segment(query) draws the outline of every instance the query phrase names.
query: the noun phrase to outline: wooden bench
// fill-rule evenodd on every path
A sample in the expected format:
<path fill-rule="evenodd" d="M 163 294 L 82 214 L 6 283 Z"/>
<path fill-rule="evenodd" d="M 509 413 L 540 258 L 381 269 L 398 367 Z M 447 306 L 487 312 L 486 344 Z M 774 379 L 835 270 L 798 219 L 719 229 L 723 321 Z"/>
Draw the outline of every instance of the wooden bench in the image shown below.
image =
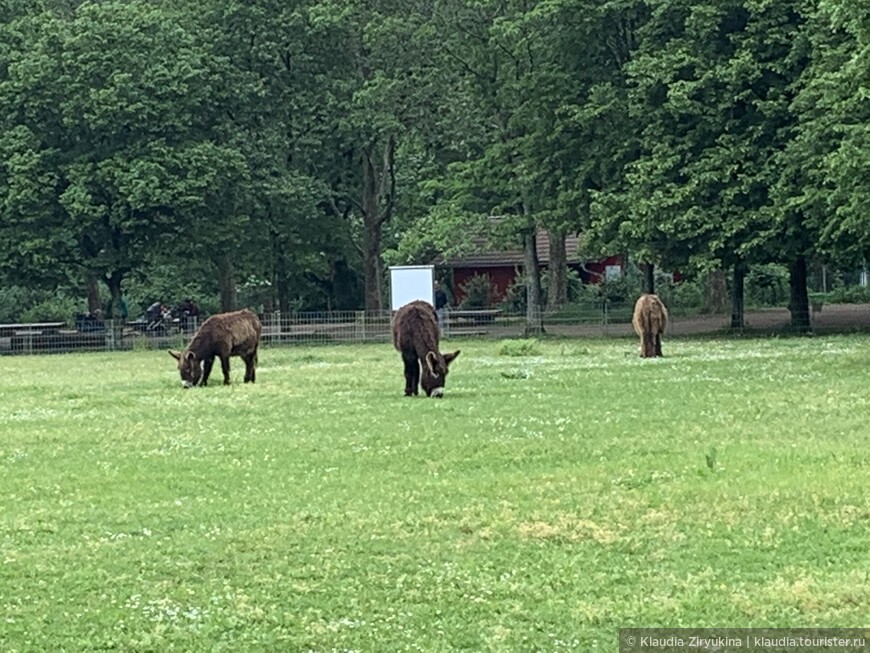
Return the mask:
<path fill-rule="evenodd" d="M 9 339 L 9 348 L 12 352 L 25 353 L 45 352 L 60 353 L 87 350 L 104 350 L 107 345 L 107 332 L 84 332 L 60 329 L 52 333 L 40 332 L 36 330 L 25 330 L 19 331 Z"/>
<path fill-rule="evenodd" d="M 475 337 L 483 337 L 489 334 L 485 329 L 465 328 L 451 328 L 443 334 L 448 338 L 457 337 L 462 337 L 466 336 Z"/>
<path fill-rule="evenodd" d="M 66 326 L 64 322 L 41 322 L 39 323 L 26 323 L 0 324 L 0 337 L 12 337 L 16 335 L 47 335 L 56 334 L 61 328 Z"/>
<path fill-rule="evenodd" d="M 476 325 L 488 324 L 494 322 L 496 318 L 502 313 L 502 309 L 463 310 L 465 309 L 452 310 L 448 309 L 446 316 L 452 326 L 455 320 L 457 325 L 470 323 Z"/>

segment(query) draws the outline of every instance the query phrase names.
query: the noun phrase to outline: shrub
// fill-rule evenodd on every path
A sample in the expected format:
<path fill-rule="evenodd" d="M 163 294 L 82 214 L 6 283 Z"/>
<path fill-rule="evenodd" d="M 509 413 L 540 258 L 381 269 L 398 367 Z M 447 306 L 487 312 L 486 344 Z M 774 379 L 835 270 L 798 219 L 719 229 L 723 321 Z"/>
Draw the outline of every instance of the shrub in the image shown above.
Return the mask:
<path fill-rule="evenodd" d="M 870 303 L 870 287 L 854 286 L 835 288 L 825 296 L 825 301 L 832 303 Z"/>
<path fill-rule="evenodd" d="M 703 311 L 706 303 L 704 290 L 700 281 L 694 280 L 688 280 L 674 284 L 671 290 L 671 301 L 674 308 L 687 312 L 694 313 L 699 313 Z"/>
<path fill-rule="evenodd" d="M 22 311 L 29 307 L 32 302 L 31 297 L 32 294 L 25 289 L 18 286 L 0 286 L 0 322 L 7 323 L 13 323 L 22 321 L 19 318 Z"/>
<path fill-rule="evenodd" d="M 525 313 L 527 305 L 527 295 L 524 275 L 518 274 L 511 283 L 506 290 L 505 297 L 502 303 L 503 310 L 513 313 Z"/>
<path fill-rule="evenodd" d="M 463 299 L 459 307 L 468 310 L 486 309 L 492 306 L 493 288 L 489 275 L 475 275 L 460 286 L 463 292 Z"/>
<path fill-rule="evenodd" d="M 569 267 L 566 271 L 566 288 L 567 302 L 571 303 L 576 301 L 582 296 L 584 285 L 577 271 Z M 548 302 L 551 283 L 551 271 L 548 267 L 542 273 L 541 277 L 542 291 L 545 305 Z"/>
<path fill-rule="evenodd" d="M 527 306 L 527 292 L 524 274 L 518 274 L 508 287 L 501 306 L 507 311 L 517 313 L 525 313 Z M 567 300 L 568 305 L 582 301 L 586 295 L 586 287 L 575 270 L 568 268 L 566 280 Z M 546 308 L 549 299 L 550 281 L 549 269 L 545 269 L 541 274 L 542 304 Z"/>
<path fill-rule="evenodd" d="M 747 274 L 745 280 L 745 302 L 750 305 L 781 306 L 786 305 L 789 300 L 789 274 L 786 267 L 778 264 L 766 264 L 751 267 Z"/>
<path fill-rule="evenodd" d="M 576 299 L 571 302 L 586 306 L 591 305 L 600 306 L 604 300 L 604 293 L 603 289 L 599 284 L 592 283 L 582 285 L 577 294 Z"/>
<path fill-rule="evenodd" d="M 640 292 L 640 284 L 633 278 L 628 275 L 624 275 L 617 279 L 603 280 L 599 286 L 601 295 L 606 298 L 609 303 L 618 303 L 631 302 Z"/>
<path fill-rule="evenodd" d="M 49 291 L 42 289 L 33 289 L 12 285 L 0 288 L 0 322 L 10 323 L 23 322 L 58 321 L 70 322 L 76 313 L 83 310 L 83 306 L 68 292 L 64 290 Z"/>
<path fill-rule="evenodd" d="M 82 310 L 80 302 L 60 292 L 56 292 L 45 297 L 33 305 L 22 311 L 18 316 L 18 321 L 27 322 L 61 321 L 70 323 L 76 314 Z"/>
<path fill-rule="evenodd" d="M 539 341 L 532 339 L 522 339 L 518 340 L 507 340 L 501 343 L 497 351 L 498 355 L 503 356 L 517 357 L 526 356 L 535 356 L 541 354 Z"/>

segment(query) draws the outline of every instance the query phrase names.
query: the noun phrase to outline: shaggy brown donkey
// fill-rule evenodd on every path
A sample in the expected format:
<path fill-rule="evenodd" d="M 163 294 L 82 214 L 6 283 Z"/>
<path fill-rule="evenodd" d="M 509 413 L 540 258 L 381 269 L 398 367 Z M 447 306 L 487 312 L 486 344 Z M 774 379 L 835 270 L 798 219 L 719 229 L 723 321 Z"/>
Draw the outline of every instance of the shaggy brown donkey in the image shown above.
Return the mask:
<path fill-rule="evenodd" d="M 662 356 L 661 345 L 661 336 L 665 329 L 667 322 L 667 309 L 656 294 L 644 294 L 636 301 L 632 322 L 635 331 L 641 340 L 640 349 L 640 355 L 645 358 Z"/>
<path fill-rule="evenodd" d="M 418 395 L 418 384 L 422 386 L 427 396 L 440 398 L 443 394 L 449 364 L 459 355 L 460 351 L 442 355 L 439 350 L 439 332 L 435 308 L 429 303 L 417 300 L 403 306 L 397 312 L 393 320 L 392 328 L 393 344 L 401 354 L 404 365 L 405 384 L 405 396 Z"/>
<path fill-rule="evenodd" d="M 177 359 L 183 387 L 188 388 L 197 385 L 206 386 L 216 356 L 220 359 L 225 385 L 230 384 L 230 356 L 239 356 L 244 360 L 246 367 L 244 382 L 255 382 L 256 376 L 257 353 L 261 332 L 261 324 L 259 318 L 253 313 L 247 310 L 214 315 L 206 320 L 197 331 L 184 352 L 170 351 L 170 355 Z"/>

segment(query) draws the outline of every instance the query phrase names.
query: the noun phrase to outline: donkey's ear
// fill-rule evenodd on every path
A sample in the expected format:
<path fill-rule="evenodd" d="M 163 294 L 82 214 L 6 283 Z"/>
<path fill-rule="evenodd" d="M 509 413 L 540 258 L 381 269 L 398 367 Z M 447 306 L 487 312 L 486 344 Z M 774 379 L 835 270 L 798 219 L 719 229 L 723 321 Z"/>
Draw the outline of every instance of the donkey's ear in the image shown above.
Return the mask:
<path fill-rule="evenodd" d="M 445 354 L 444 357 L 446 364 L 448 365 L 454 360 L 458 357 L 462 350 L 458 350 L 452 353 Z"/>
<path fill-rule="evenodd" d="M 180 360 L 181 356 L 181 352 L 180 352 L 173 350 L 169 350 L 168 352 L 171 356 L 177 360 Z"/>
<path fill-rule="evenodd" d="M 427 365 L 430 372 L 433 376 L 437 376 L 437 373 L 435 369 L 435 365 L 437 362 L 436 353 L 430 350 L 426 355 L 425 360 Z"/>
<path fill-rule="evenodd" d="M 195 360 L 195 356 L 194 352 L 190 351 L 186 351 L 183 355 L 184 359 L 188 361 L 193 361 Z"/>

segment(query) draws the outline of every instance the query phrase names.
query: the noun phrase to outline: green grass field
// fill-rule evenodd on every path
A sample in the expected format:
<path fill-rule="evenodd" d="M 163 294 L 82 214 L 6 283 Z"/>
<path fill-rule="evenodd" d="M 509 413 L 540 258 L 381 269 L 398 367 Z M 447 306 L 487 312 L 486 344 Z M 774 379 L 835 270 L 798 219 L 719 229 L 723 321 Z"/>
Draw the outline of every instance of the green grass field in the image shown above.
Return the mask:
<path fill-rule="evenodd" d="M 233 358 L 233 386 L 221 387 L 218 367 L 210 387 L 183 391 L 171 358 L 164 351 L 1 358 L 0 370 L 0 651 L 506 651 L 615 651 L 617 628 L 630 626 L 837 627 L 870 625 L 870 339 L 864 335 L 820 338 L 665 340 L 665 359 L 640 361 L 635 340 L 445 343 L 462 347 L 442 400 L 404 397 L 401 361 L 389 345 L 261 349 L 257 385 L 242 385 L 242 361 Z"/>

